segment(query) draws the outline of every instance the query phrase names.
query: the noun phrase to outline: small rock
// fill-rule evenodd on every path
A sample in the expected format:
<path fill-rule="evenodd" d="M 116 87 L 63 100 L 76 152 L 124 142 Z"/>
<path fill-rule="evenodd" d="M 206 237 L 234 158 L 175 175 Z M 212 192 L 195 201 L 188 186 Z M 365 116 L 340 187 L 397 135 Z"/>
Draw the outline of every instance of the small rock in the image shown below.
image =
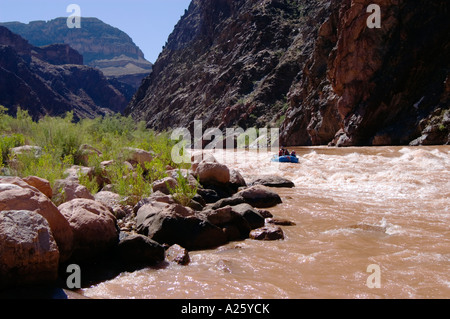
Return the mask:
<path fill-rule="evenodd" d="M 214 203 L 221 199 L 220 198 L 217 193 L 217 192 L 211 189 L 204 189 L 200 188 L 197 192 L 203 198 L 206 203 Z"/>
<path fill-rule="evenodd" d="M 196 211 L 202 211 L 204 207 L 205 206 L 203 206 L 198 202 L 193 199 L 192 198 L 187 206 L 191 208 Z"/>
<path fill-rule="evenodd" d="M 210 154 L 206 154 L 201 151 L 197 152 L 194 152 L 191 156 L 191 164 L 192 162 L 191 168 L 192 172 L 194 172 L 195 173 L 200 163 L 218 163 L 218 162 L 214 156 Z"/>
<path fill-rule="evenodd" d="M 259 209 L 256 210 L 261 214 L 259 215 L 263 216 L 265 218 L 272 218 L 273 216 L 274 215 L 267 210 Z"/>
<path fill-rule="evenodd" d="M 14 147 L 16 148 L 11 148 L 10 151 L 11 157 L 13 157 L 16 155 L 28 154 L 33 155 L 36 157 L 38 157 L 40 156 L 42 152 L 42 148 L 38 146 L 24 145 L 25 146 Z"/>
<path fill-rule="evenodd" d="M 276 240 L 284 239 L 284 234 L 281 228 L 277 226 L 273 225 L 268 225 L 266 226 L 252 230 L 249 235 L 251 239 L 260 240 L 265 240 L 269 241 Z"/>
<path fill-rule="evenodd" d="M 82 144 L 79 148 L 79 157 L 78 159 L 80 163 L 84 166 L 88 166 L 89 164 L 89 158 L 94 155 L 101 156 L 102 156 L 102 154 L 99 150 L 92 146 L 87 144 Z"/>
<path fill-rule="evenodd" d="M 188 251 L 184 248 L 176 244 L 169 247 L 166 252 L 166 259 L 170 262 L 174 262 L 181 265 L 188 265 L 190 261 L 190 257 Z"/>
<path fill-rule="evenodd" d="M 118 194 L 108 191 L 100 191 L 94 195 L 94 199 L 99 202 L 100 202 L 106 206 L 111 207 L 111 208 L 114 206 L 119 204 L 121 200 L 121 196 Z"/>
<path fill-rule="evenodd" d="M 291 221 L 286 219 L 276 218 L 266 218 L 266 223 L 271 224 L 283 226 L 293 226 L 297 225 L 295 223 Z"/>

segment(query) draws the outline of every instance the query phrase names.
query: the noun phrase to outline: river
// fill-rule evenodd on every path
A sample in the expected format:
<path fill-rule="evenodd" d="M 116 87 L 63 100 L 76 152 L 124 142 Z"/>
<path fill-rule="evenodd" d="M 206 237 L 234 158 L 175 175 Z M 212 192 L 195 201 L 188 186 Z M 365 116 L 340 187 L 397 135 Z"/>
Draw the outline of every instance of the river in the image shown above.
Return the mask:
<path fill-rule="evenodd" d="M 94 298 L 199 298 L 264 299 L 343 298 L 450 298 L 450 146 L 431 146 L 427 147 L 375 147 L 349 148 L 303 147 L 295 148 L 300 159 L 300 164 L 277 164 L 269 162 L 272 154 L 253 151 L 215 152 L 216 158 L 241 172 L 244 177 L 260 174 L 278 174 L 292 180 L 297 187 L 290 189 L 273 189 L 281 196 L 283 203 L 269 210 L 274 216 L 294 221 L 296 226 L 282 226 L 285 236 L 284 240 L 271 242 L 251 240 L 230 243 L 214 250 L 191 252 L 191 263 L 187 266 L 167 263 L 157 268 L 149 268 L 130 273 L 124 273 L 113 279 L 82 290 L 83 295 Z M 368 277 L 380 284 L 378 288 L 369 288 Z M 377 265 L 380 271 L 368 272 L 369 265 Z"/>

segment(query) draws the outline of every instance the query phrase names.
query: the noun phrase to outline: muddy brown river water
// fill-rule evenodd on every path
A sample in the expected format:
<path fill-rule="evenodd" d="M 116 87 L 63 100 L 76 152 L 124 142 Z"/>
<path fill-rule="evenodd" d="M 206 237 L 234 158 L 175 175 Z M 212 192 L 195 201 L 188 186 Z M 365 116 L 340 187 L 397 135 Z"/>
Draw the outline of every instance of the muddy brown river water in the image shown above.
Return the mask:
<path fill-rule="evenodd" d="M 199 298 L 251 299 L 258 298 L 291 299 L 316 298 L 450 298 L 450 146 L 415 147 L 338 148 L 314 147 L 295 148 L 300 159 L 300 164 L 279 164 L 269 162 L 273 154 L 253 151 L 215 152 L 215 158 L 240 171 L 244 177 L 261 174 L 278 174 L 294 181 L 297 187 L 290 189 L 273 189 L 282 196 L 283 203 L 269 210 L 274 216 L 294 221 L 296 226 L 282 226 L 285 236 L 284 240 L 271 242 L 251 240 L 230 243 L 214 250 L 191 252 L 191 262 L 187 267 L 169 263 L 162 267 L 145 269 L 131 273 L 123 273 L 114 279 L 83 290 L 83 295 L 94 298 Z M 373 273 L 367 271 L 370 264 L 379 266 L 379 288 L 369 288 L 366 281 Z"/>

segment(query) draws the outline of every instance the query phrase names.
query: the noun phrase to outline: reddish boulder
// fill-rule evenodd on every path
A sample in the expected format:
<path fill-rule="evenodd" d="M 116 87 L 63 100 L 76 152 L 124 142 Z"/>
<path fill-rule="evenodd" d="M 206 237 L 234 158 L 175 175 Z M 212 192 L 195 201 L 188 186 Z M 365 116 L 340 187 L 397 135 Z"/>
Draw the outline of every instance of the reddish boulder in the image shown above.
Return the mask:
<path fill-rule="evenodd" d="M 284 234 L 281 228 L 277 226 L 273 225 L 268 225 L 266 226 L 252 230 L 250 233 L 250 237 L 251 239 L 260 240 L 267 240 L 267 241 L 284 239 Z"/>
<path fill-rule="evenodd" d="M 0 288 L 25 284 L 45 284 L 55 281 L 57 277 L 59 261 L 59 253 L 57 244 L 53 236 L 48 221 L 42 216 L 35 212 L 22 210 L 20 211 L 0 211 L 0 218 Z"/>
<path fill-rule="evenodd" d="M 53 237 L 58 245 L 60 256 L 60 261 L 64 262 L 70 257 L 73 247 L 73 235 L 72 230 L 68 222 L 49 198 L 40 192 L 35 188 L 24 182 L 22 179 L 16 177 L 14 178 L 4 178 L 0 179 L 0 211 L 23 210 L 33 211 L 43 216 L 48 222 L 52 231 Z"/>
<path fill-rule="evenodd" d="M 201 216 L 196 214 L 192 209 L 176 204 L 168 204 L 157 202 L 151 202 L 143 206 L 138 210 L 136 219 L 138 233 L 145 235 L 160 243 L 169 245 L 178 244 L 189 250 L 197 250 L 213 248 L 227 243 L 227 238 L 222 229 L 212 224 Z"/>
<path fill-rule="evenodd" d="M 230 171 L 226 165 L 218 163 L 206 162 L 201 162 L 198 166 L 195 172 L 196 176 L 198 176 L 200 184 L 226 184 L 230 182 Z"/>
<path fill-rule="evenodd" d="M 42 178 L 35 176 L 29 176 L 23 179 L 23 181 L 24 181 L 28 184 L 36 188 L 45 195 L 49 198 L 52 198 L 52 193 L 53 195 L 52 188 L 50 182 Z"/>
<path fill-rule="evenodd" d="M 100 203 L 89 199 L 74 199 L 59 206 L 58 208 L 68 221 L 73 231 L 74 237 L 74 243 L 73 260 L 84 260 L 93 258 L 106 252 L 110 249 L 115 247 L 118 243 L 119 235 L 119 231 L 117 226 L 116 219 L 107 207 Z"/>

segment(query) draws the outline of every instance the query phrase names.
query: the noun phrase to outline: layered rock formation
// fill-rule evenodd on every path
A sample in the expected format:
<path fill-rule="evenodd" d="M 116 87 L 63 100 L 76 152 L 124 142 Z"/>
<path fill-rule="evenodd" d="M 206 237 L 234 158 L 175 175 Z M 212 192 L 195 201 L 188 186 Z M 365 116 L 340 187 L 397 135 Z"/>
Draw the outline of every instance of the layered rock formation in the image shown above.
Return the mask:
<path fill-rule="evenodd" d="M 204 128 L 250 127 L 281 126 L 281 143 L 287 145 L 331 145 L 440 144 L 449 142 L 449 37 L 450 23 L 448 19 L 449 5 L 446 0 L 428 1 L 352 0 L 291 1 L 287 0 L 193 0 L 188 10 L 176 26 L 150 75 L 145 79 L 125 112 L 140 120 L 145 120 L 149 126 L 160 130 L 178 127 L 192 128 L 194 120 L 202 120 Z M 368 9 L 370 4 L 378 4 L 381 9 L 381 29 L 367 27 Z"/>
<path fill-rule="evenodd" d="M 58 18 L 50 21 L 34 21 L 27 24 L 16 22 L 9 22 L 0 24 L 6 27 L 25 38 L 33 45 L 38 46 L 42 46 L 61 43 L 69 45 L 83 55 L 85 64 L 89 66 L 99 68 L 107 78 L 120 80 L 120 81 L 130 85 L 137 89 L 142 79 L 151 72 L 152 64 L 144 58 L 142 51 L 135 45 L 130 37 L 122 31 L 107 24 L 96 18 L 82 18 L 81 23 L 81 28 L 68 29 L 67 24 L 67 18 Z"/>
<path fill-rule="evenodd" d="M 117 88 L 113 86 L 99 70 L 83 65 L 83 58 L 79 53 L 69 46 L 64 44 L 59 44 L 40 47 L 35 47 L 31 45 L 24 39 L 4 27 L 0 27 L 0 105 L 4 105 L 13 114 L 18 107 L 28 110 L 30 115 L 35 119 L 47 115 L 57 116 L 62 115 L 69 111 L 73 111 L 75 118 L 93 117 L 110 113 L 123 111 L 127 103 L 127 99 Z"/>

